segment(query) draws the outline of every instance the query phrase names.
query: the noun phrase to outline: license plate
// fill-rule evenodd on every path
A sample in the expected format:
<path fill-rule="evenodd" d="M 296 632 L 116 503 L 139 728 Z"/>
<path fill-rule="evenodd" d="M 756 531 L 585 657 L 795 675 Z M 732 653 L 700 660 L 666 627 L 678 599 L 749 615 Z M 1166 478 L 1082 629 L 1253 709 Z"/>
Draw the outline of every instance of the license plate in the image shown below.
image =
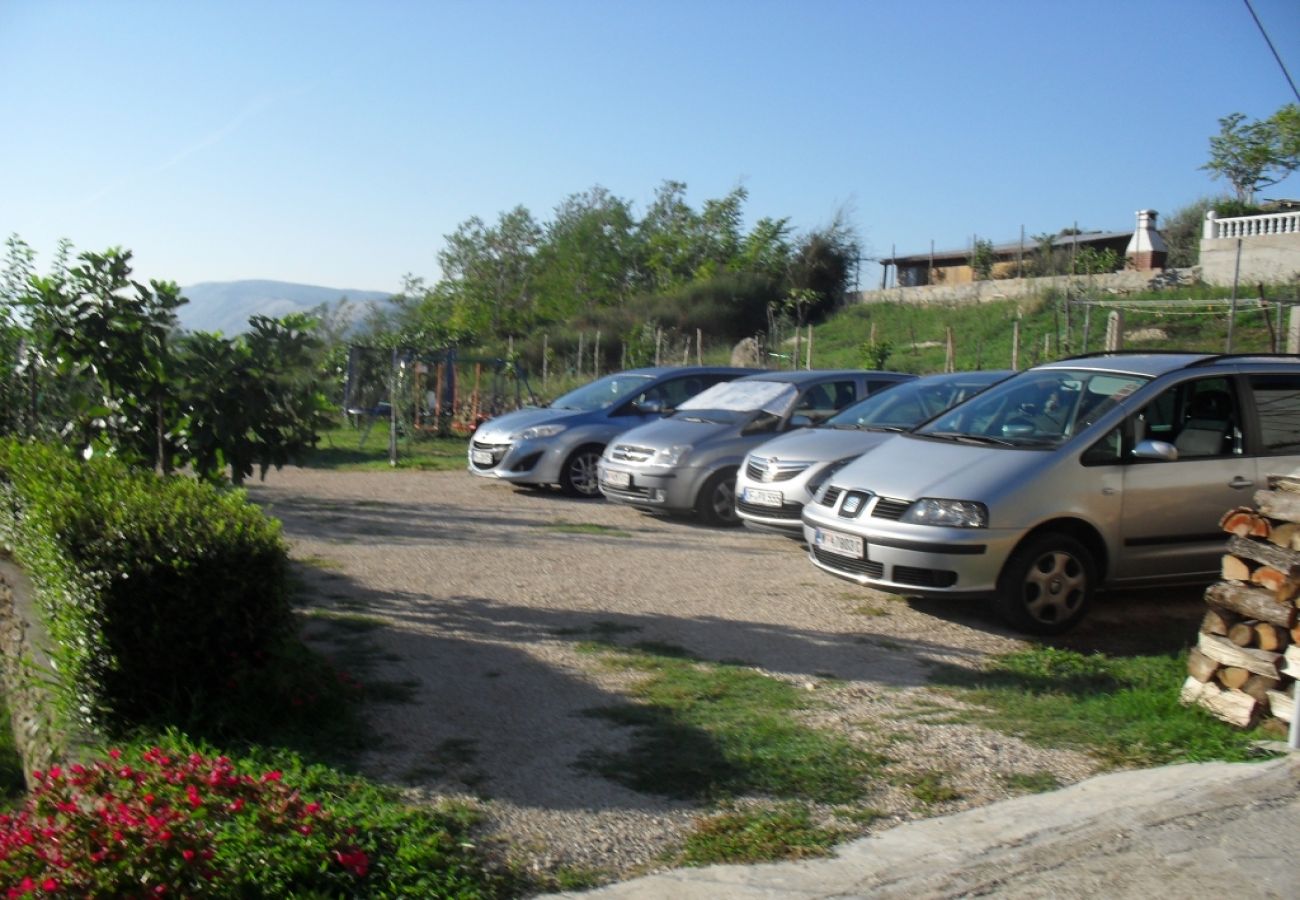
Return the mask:
<path fill-rule="evenodd" d="M 783 494 L 779 491 L 750 488 L 746 487 L 743 492 L 743 501 L 754 505 L 780 508 L 783 503 Z"/>
<path fill-rule="evenodd" d="M 491 451 L 479 449 L 471 449 L 471 459 L 475 464 L 489 465 L 493 463 L 493 455 Z"/>
<path fill-rule="evenodd" d="M 819 528 L 815 531 L 814 544 L 829 552 L 849 557 L 864 558 L 865 554 L 865 546 L 863 538 L 859 536 L 824 530 Z"/>
<path fill-rule="evenodd" d="M 631 482 L 631 477 L 629 473 L 618 471 L 606 471 L 605 476 L 605 483 L 613 487 L 626 488 L 630 486 Z"/>

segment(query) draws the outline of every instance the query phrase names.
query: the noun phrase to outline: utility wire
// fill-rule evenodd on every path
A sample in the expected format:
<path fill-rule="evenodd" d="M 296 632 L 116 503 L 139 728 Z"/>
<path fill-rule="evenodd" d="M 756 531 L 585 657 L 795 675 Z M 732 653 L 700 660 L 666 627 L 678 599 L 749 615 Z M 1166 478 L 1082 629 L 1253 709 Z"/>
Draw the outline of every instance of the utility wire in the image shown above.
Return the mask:
<path fill-rule="evenodd" d="M 1243 0 L 1246 6 L 1283 73 L 1298 101 L 1300 101 L 1300 92 L 1273 44 L 1268 34 L 1254 10 L 1249 0 Z"/>

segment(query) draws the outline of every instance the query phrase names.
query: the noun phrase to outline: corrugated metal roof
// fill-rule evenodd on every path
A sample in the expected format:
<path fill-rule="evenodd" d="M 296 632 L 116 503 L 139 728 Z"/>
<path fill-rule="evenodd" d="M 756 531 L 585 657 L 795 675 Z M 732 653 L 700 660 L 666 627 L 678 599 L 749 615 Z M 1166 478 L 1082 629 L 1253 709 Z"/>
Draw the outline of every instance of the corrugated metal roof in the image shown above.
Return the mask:
<path fill-rule="evenodd" d="M 1087 232 L 1082 234 L 1056 235 L 1053 240 L 1053 246 L 1059 248 L 1068 248 L 1077 244 L 1082 245 L 1114 241 L 1122 239 L 1127 241 L 1132 235 L 1132 230 L 1122 232 Z M 971 247 L 958 250 L 938 251 L 881 259 L 880 264 L 928 263 L 932 259 L 936 261 L 957 259 L 968 260 L 971 254 Z M 993 245 L 993 252 L 999 256 L 1014 256 L 1020 252 L 1022 244 L 1018 241 Z M 1026 238 L 1022 248 L 1026 256 L 1032 254 L 1038 247 L 1036 240 Z"/>

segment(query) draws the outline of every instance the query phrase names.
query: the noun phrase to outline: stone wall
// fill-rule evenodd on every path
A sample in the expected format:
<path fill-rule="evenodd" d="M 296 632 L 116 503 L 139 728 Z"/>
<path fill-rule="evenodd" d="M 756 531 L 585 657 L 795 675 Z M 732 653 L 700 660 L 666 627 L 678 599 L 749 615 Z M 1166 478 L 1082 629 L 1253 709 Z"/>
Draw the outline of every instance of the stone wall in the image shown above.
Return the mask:
<path fill-rule="evenodd" d="M 1239 284 L 1248 285 L 1257 283 L 1280 284 L 1300 278 L 1300 233 L 1284 234 L 1260 235 L 1238 238 L 1203 239 L 1200 244 L 1200 266 L 1205 282 L 1222 286 L 1232 286 L 1237 265 L 1237 246 L 1241 243 L 1240 271 L 1237 276 Z"/>
<path fill-rule="evenodd" d="M 848 292 L 846 302 L 850 305 L 888 302 L 921 305 L 930 304 L 945 305 L 1013 300 L 1039 296 L 1052 289 L 1082 292 L 1090 296 L 1099 296 L 1146 291 L 1159 272 L 1126 270 L 1121 272 L 1089 276 L 1058 276 L 1037 278 L 999 279 L 962 284 L 945 284 L 914 287 L 898 287 L 874 291 Z M 1193 269 L 1164 270 L 1176 274 L 1184 281 L 1194 280 L 1196 273 Z"/>

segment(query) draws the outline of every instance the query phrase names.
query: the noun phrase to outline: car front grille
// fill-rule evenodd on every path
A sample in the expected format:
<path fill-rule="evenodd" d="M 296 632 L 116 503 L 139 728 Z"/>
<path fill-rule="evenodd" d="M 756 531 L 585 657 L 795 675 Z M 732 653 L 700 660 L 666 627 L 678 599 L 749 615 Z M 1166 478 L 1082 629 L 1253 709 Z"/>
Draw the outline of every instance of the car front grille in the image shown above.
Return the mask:
<path fill-rule="evenodd" d="M 609 452 L 610 460 L 641 464 L 653 458 L 656 452 L 654 448 L 622 444 L 616 444 Z"/>
<path fill-rule="evenodd" d="M 801 518 L 802 504 L 784 503 L 780 508 L 749 503 L 738 499 L 736 505 L 737 511 L 759 518 L 797 521 Z"/>
<path fill-rule="evenodd" d="M 911 505 L 911 501 L 880 497 L 875 504 L 871 513 L 871 517 L 892 520 L 899 520 Z"/>
<path fill-rule="evenodd" d="M 957 581 L 957 573 L 952 571 L 920 568 L 896 565 L 892 570 L 892 580 L 898 583 L 928 588 L 948 588 L 954 586 Z"/>
<path fill-rule="evenodd" d="M 878 579 L 883 578 L 883 563 L 867 559 L 848 557 L 826 551 L 815 546 L 812 551 L 816 560 L 830 569 Z"/>
<path fill-rule="evenodd" d="M 493 468 L 498 465 L 508 452 L 511 444 L 494 444 L 477 441 L 471 441 L 471 449 L 491 453 L 493 460 L 489 463 L 481 463 L 472 459 L 470 463 L 475 469 L 485 471 Z"/>
<path fill-rule="evenodd" d="M 821 505 L 831 508 L 835 506 L 840 496 L 843 492 L 842 488 L 832 486 L 828 488 L 821 500 Z"/>
<path fill-rule="evenodd" d="M 806 461 L 781 461 L 775 458 L 751 457 L 746 466 L 746 474 L 752 480 L 765 483 L 787 481 L 793 478 L 807 469 L 812 464 Z"/>

